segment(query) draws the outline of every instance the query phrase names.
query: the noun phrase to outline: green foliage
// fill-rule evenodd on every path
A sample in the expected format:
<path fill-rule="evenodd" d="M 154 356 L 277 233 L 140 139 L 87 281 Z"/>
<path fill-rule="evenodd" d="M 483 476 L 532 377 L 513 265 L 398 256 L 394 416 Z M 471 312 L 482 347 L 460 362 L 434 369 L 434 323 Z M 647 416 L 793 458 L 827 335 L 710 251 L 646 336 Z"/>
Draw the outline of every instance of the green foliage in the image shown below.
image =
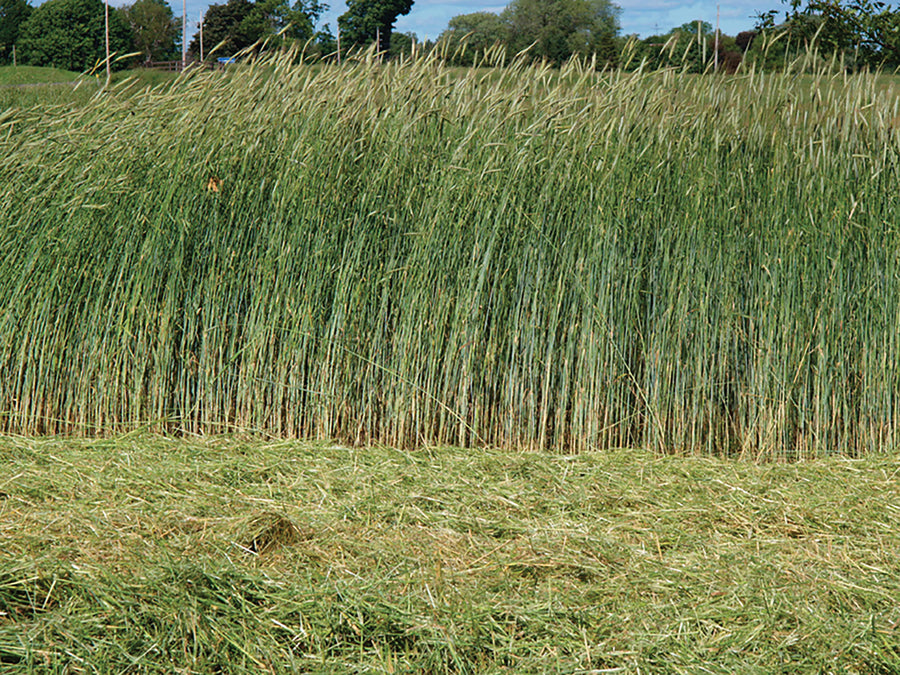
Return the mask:
<path fill-rule="evenodd" d="M 684 23 L 680 27 L 673 30 L 673 33 L 678 32 L 689 35 L 695 35 L 699 39 L 703 37 L 714 37 L 714 30 L 711 24 L 705 21 L 696 20 Z"/>
<path fill-rule="evenodd" d="M 396 57 L 403 56 L 409 56 L 412 54 L 414 47 L 417 43 L 417 37 L 415 33 L 409 32 L 404 33 L 392 32 L 389 54 Z"/>
<path fill-rule="evenodd" d="M 388 51 L 391 43 L 391 36 L 395 22 L 398 16 L 409 14 L 414 0 L 347 0 L 347 11 L 339 17 L 338 21 L 341 32 L 342 48 L 354 46 L 360 47 L 369 45 L 375 41 L 376 37 L 380 37 L 379 51 Z"/>
<path fill-rule="evenodd" d="M 616 62 L 614 39 L 619 30 L 618 19 L 621 9 L 608 0 L 513 0 L 503 14 L 509 28 L 510 47 L 516 52 L 529 48 L 529 53 L 534 57 L 560 63 L 574 55 L 586 57 L 596 54 L 601 58 L 601 62 Z"/>
<path fill-rule="evenodd" d="M 454 17 L 440 39 L 453 62 L 462 65 L 471 65 L 479 54 L 483 54 L 496 44 L 502 44 L 506 55 L 526 50 L 533 59 L 546 59 L 557 65 L 574 56 L 586 58 L 597 56 L 600 66 L 616 63 L 618 55 L 617 36 L 619 30 L 618 17 L 621 9 L 607 0 L 513 0 L 500 16 L 487 12 L 480 12 Z"/>
<path fill-rule="evenodd" d="M 337 42 L 336 37 L 331 31 L 330 24 L 326 24 L 314 34 L 315 46 L 321 56 L 325 57 L 331 55 L 336 54 L 337 50 Z"/>
<path fill-rule="evenodd" d="M 262 35 L 259 29 L 259 21 L 252 17 L 254 6 L 250 0 L 228 0 L 227 4 L 212 4 L 205 13 L 203 23 L 203 33 L 206 55 L 215 47 L 219 47 L 219 56 L 229 56 L 255 43 Z M 196 34 L 188 49 L 192 54 L 200 55 L 199 34 Z"/>
<path fill-rule="evenodd" d="M 205 15 L 203 24 L 205 53 L 209 54 L 215 47 L 219 46 L 218 56 L 230 56 L 263 40 L 267 40 L 270 46 L 281 44 L 286 40 L 304 42 L 314 37 L 314 24 L 325 6 L 315 0 L 298 0 L 291 6 L 287 0 L 229 0 L 226 4 L 211 4 Z M 193 39 L 189 47 L 191 53 L 200 56 L 199 33 Z"/>
<path fill-rule="evenodd" d="M 900 67 L 900 12 L 878 0 L 809 0 L 804 7 L 802 0 L 791 0 L 791 10 L 783 24 L 774 25 L 774 11 L 761 15 L 758 28 L 765 33 L 765 39 L 757 45 L 756 60 L 777 67 L 782 67 L 798 53 L 815 45 L 816 50 L 826 58 L 839 56 L 847 68 L 874 67 Z"/>
<path fill-rule="evenodd" d="M 719 33 L 717 40 L 715 31 L 709 23 L 701 21 L 688 22 L 664 35 L 654 35 L 642 40 L 635 39 L 631 46 L 633 53 L 629 67 L 634 68 L 640 66 L 646 69 L 675 68 L 692 73 L 703 73 L 717 66 L 721 72 L 735 73 L 743 62 L 743 51 L 736 38 Z M 749 45 L 754 33 L 743 33 L 741 39 L 744 45 Z"/>
<path fill-rule="evenodd" d="M 638 61 L 643 63 L 645 68 L 652 69 L 675 67 L 692 73 L 700 73 L 712 66 L 715 58 L 715 32 L 707 22 L 695 21 L 686 23 L 666 34 L 650 36 L 640 43 L 638 51 Z"/>
<path fill-rule="evenodd" d="M 22 62 L 36 66 L 48 66 L 77 71 L 89 70 L 105 59 L 104 18 L 104 3 L 100 0 L 48 0 L 33 11 L 21 27 L 17 47 Z M 131 33 L 127 23 L 116 9 L 109 8 L 110 53 L 126 54 L 131 44 Z"/>
<path fill-rule="evenodd" d="M 136 0 L 132 4 L 122 7 L 119 11 L 131 30 L 133 38 L 132 50 L 142 54 L 138 61 L 158 61 L 173 60 L 179 57 L 177 44 L 181 36 L 180 21 L 175 19 L 171 8 L 165 0 Z"/>
<path fill-rule="evenodd" d="M 730 73 L 736 72 L 743 62 L 743 51 L 737 42 L 737 38 L 720 33 L 718 40 L 718 61 L 720 69 Z"/>
<path fill-rule="evenodd" d="M 276 27 L 285 29 L 283 33 L 284 37 L 303 43 L 316 37 L 315 25 L 322 13 L 327 9 L 327 5 L 316 0 L 296 0 L 293 5 L 288 5 L 287 1 L 281 3 L 275 2 L 270 15 L 277 17 Z"/>
<path fill-rule="evenodd" d="M 483 54 L 488 50 L 496 45 L 507 45 L 509 27 L 507 22 L 497 14 L 489 12 L 477 12 L 453 17 L 450 21 L 447 30 L 440 36 L 439 41 L 445 45 L 448 54 L 454 63 L 461 65 L 471 65 L 478 54 Z"/>
<path fill-rule="evenodd" d="M 13 47 L 17 41 L 21 25 L 26 21 L 32 10 L 27 0 L 0 0 L 0 65 L 11 63 Z"/>

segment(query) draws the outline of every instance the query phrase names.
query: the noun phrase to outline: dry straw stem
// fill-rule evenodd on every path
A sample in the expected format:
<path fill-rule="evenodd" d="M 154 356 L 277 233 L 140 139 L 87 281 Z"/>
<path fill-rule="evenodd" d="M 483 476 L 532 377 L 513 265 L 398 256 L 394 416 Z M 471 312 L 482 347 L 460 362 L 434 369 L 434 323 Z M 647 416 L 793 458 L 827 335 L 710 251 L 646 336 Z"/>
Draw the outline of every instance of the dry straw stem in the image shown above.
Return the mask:
<path fill-rule="evenodd" d="M 0 438 L 0 662 L 4 672 L 441 673 L 888 673 L 900 670 L 900 491 L 900 460 L 892 456 L 759 465 L 706 458 L 671 458 L 640 451 L 588 452 L 576 456 L 437 448 L 406 452 L 385 448 L 352 449 L 328 444 L 247 441 L 234 437 L 176 441 L 142 434 L 100 441 Z"/>
<path fill-rule="evenodd" d="M 279 437 L 335 438 L 403 447 L 442 444 L 551 448 L 564 453 L 630 446 L 680 453 L 770 458 L 860 455 L 895 447 L 900 385 L 898 266 L 898 99 L 894 78 L 797 66 L 783 73 L 694 76 L 676 70 L 597 73 L 576 60 L 560 71 L 519 61 L 498 69 L 449 70 L 435 58 L 380 64 L 368 58 L 341 67 L 297 65 L 295 55 L 284 53 L 221 73 L 189 71 L 170 86 L 150 89 L 126 82 L 80 106 L 8 110 L 0 127 L 0 427 L 14 433 L 103 435 L 143 427 L 182 433 L 252 430 Z"/>

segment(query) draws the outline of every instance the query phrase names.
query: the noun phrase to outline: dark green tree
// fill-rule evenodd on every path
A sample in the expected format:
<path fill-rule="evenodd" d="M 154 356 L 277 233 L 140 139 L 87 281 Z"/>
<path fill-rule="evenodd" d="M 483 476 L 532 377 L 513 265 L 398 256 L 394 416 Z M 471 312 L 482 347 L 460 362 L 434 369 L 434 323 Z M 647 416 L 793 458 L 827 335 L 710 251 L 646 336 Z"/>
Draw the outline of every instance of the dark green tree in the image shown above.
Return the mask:
<path fill-rule="evenodd" d="M 413 32 L 407 32 L 401 33 L 394 31 L 391 35 L 391 41 L 389 53 L 392 57 L 409 56 L 412 54 L 414 46 L 418 44 L 418 36 Z"/>
<path fill-rule="evenodd" d="M 79 71 L 91 69 L 105 58 L 104 3 L 100 0 L 49 0 L 36 8 L 22 25 L 16 47 L 24 63 L 37 66 L 51 66 L 68 70 Z M 110 36 L 110 49 L 112 53 L 122 54 L 127 52 L 131 43 L 131 33 L 127 24 L 116 9 L 110 8 L 109 14 Z"/>
<path fill-rule="evenodd" d="M 337 19 L 341 33 L 342 47 L 356 46 L 360 47 L 370 45 L 377 37 L 381 40 L 378 46 L 379 51 L 387 51 L 391 43 L 391 36 L 396 20 L 399 16 L 408 14 L 412 7 L 414 0 L 347 0 L 347 11 Z"/>
<path fill-rule="evenodd" d="M 204 44 L 207 53 L 220 44 L 218 55 L 229 56 L 262 40 L 269 39 L 270 44 L 279 44 L 285 40 L 307 41 L 315 36 L 314 24 L 327 6 L 315 0 L 298 0 L 292 5 L 286 0 L 259 0 L 255 3 L 248 0 L 228 0 L 227 4 L 215 4 L 210 6 L 205 15 L 203 24 Z M 199 54 L 199 33 L 191 43 L 189 49 L 193 54 Z"/>
<path fill-rule="evenodd" d="M 866 40 L 863 45 L 869 64 L 877 67 L 892 68 L 900 67 L 900 11 L 893 10 L 889 7 L 885 7 L 880 11 L 868 17 L 866 23 Z"/>
<path fill-rule="evenodd" d="M 510 47 L 517 52 L 527 48 L 534 57 L 561 63 L 574 55 L 589 56 L 593 54 L 601 55 L 604 60 L 615 61 L 615 39 L 619 31 L 619 16 L 621 9 L 609 0 L 513 0 L 501 16 L 508 24 Z"/>
<path fill-rule="evenodd" d="M 729 73 L 733 73 L 738 69 L 742 62 L 743 58 L 743 51 L 738 44 L 736 37 L 729 36 L 720 32 L 718 43 L 718 65 L 720 70 Z"/>
<path fill-rule="evenodd" d="M 326 24 L 317 31 L 314 36 L 316 49 L 321 57 L 325 57 L 336 54 L 337 48 L 337 40 L 332 32 L 329 24 Z"/>
<path fill-rule="evenodd" d="M 317 0 L 297 0 L 291 7 L 287 17 L 290 27 L 287 33 L 288 37 L 298 40 L 306 41 L 313 39 L 318 42 L 324 39 L 325 33 L 316 32 L 315 26 L 324 11 L 328 11 L 328 5 Z"/>
<path fill-rule="evenodd" d="M 216 46 L 220 56 L 230 56 L 244 48 L 254 44 L 260 36 L 247 33 L 245 21 L 250 15 L 253 9 L 253 4 L 247 0 L 228 0 L 227 4 L 214 4 L 209 7 L 204 16 L 203 23 L 203 36 L 206 55 Z M 200 51 L 199 34 L 194 37 L 189 47 L 190 53 L 199 55 Z"/>
<path fill-rule="evenodd" d="M 10 63 L 12 59 L 12 51 L 18 37 L 21 25 L 26 21 L 33 8 L 24 0 L 0 0 L 0 64 Z"/>
<path fill-rule="evenodd" d="M 508 25 L 499 15 L 489 12 L 476 12 L 453 17 L 450 21 L 448 27 L 439 38 L 439 42 L 443 44 L 452 60 L 460 65 L 472 65 L 476 54 L 485 52 L 496 44 L 506 45 L 508 41 Z"/>
<path fill-rule="evenodd" d="M 621 9 L 608 0 L 589 0 L 575 4 L 576 29 L 569 35 L 568 44 L 573 54 L 585 57 L 596 54 L 603 63 L 615 63 L 617 56 L 616 38 L 620 30 L 619 19 Z"/>
<path fill-rule="evenodd" d="M 176 20 L 168 3 L 164 0 L 136 0 L 133 4 L 122 7 L 119 11 L 131 30 L 133 43 L 132 50 L 141 53 L 140 61 L 155 61 L 172 60 L 179 58 L 177 46 L 181 33 L 180 21 Z"/>
<path fill-rule="evenodd" d="M 736 46 L 743 52 L 747 52 L 758 34 L 756 30 L 750 30 L 748 31 L 743 31 L 737 34 L 735 38 Z"/>
<path fill-rule="evenodd" d="M 781 43 L 778 48 L 779 62 L 772 64 L 772 57 L 769 53 L 765 65 L 780 66 L 801 52 L 814 46 L 824 57 L 840 54 L 848 67 L 895 67 L 900 65 L 900 12 L 877 0 L 808 0 L 804 7 L 802 0 L 790 0 L 791 10 L 786 15 L 784 23 L 775 25 L 775 11 L 758 15 L 757 29 L 764 39 L 755 42 L 751 52 L 772 52 L 766 48 L 777 37 Z"/>
<path fill-rule="evenodd" d="M 632 64 L 643 63 L 648 69 L 665 68 L 685 69 L 691 72 L 703 72 L 715 65 L 715 32 L 709 22 L 699 21 L 688 22 L 664 35 L 654 35 L 640 42 L 638 57 Z M 733 54 L 737 49 L 734 39 L 720 34 L 719 45 L 719 64 L 724 70 L 735 70 L 740 61 L 740 53 Z M 733 61 L 737 56 L 738 62 Z"/>

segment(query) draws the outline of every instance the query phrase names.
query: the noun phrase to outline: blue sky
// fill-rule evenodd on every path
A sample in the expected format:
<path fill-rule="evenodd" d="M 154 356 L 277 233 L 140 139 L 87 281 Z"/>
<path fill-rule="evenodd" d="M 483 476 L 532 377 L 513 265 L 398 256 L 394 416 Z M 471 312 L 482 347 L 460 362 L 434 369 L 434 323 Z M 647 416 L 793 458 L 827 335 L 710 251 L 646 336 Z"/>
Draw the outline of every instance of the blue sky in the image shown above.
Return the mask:
<path fill-rule="evenodd" d="M 622 8 L 621 21 L 623 34 L 637 33 L 644 37 L 658 33 L 664 33 L 687 22 L 702 19 L 715 26 L 716 16 L 716 0 L 697 0 L 685 3 L 668 0 L 620 0 L 616 3 Z M 450 18 L 457 15 L 479 11 L 501 12 L 507 2 L 487 2 L 475 0 L 456 0 L 452 2 L 441 2 L 433 0 L 416 0 L 409 15 L 399 18 L 395 27 L 402 32 L 413 31 L 420 37 L 436 38 L 446 27 Z M 781 11 L 786 7 L 777 0 L 737 0 L 726 4 L 720 2 L 720 23 L 722 31 L 731 35 L 753 28 L 755 14 L 775 8 Z M 323 17 L 323 21 L 335 28 L 337 17 L 346 10 L 343 0 L 332 0 L 332 9 Z"/>
<path fill-rule="evenodd" d="M 689 21 L 700 19 L 707 21 L 714 26 L 716 19 L 716 0 L 696 0 L 686 3 L 676 2 L 672 0 L 620 0 L 616 3 L 622 7 L 621 22 L 624 35 L 635 33 L 644 36 L 666 32 Z M 481 11 L 501 12 L 507 3 L 502 1 L 456 0 L 449 2 L 441 2 L 434 0 L 416 0 L 409 15 L 399 18 L 395 27 L 402 32 L 413 31 L 420 39 L 429 38 L 434 39 L 445 29 L 450 19 L 455 15 Z M 728 3 L 720 2 L 720 24 L 723 32 L 731 35 L 753 28 L 755 14 L 775 8 L 782 12 L 786 6 L 777 0 L 734 0 Z M 337 17 L 346 10 L 343 0 L 331 0 L 331 9 L 322 17 L 321 24 L 329 23 L 333 33 L 337 24 Z M 206 0 L 187 0 L 187 14 L 190 22 L 196 25 L 202 13 L 210 3 Z M 181 16 L 183 0 L 169 0 L 175 14 Z M 131 0 L 111 0 L 114 5 L 126 4 Z M 221 3 L 227 0 L 217 0 Z"/>

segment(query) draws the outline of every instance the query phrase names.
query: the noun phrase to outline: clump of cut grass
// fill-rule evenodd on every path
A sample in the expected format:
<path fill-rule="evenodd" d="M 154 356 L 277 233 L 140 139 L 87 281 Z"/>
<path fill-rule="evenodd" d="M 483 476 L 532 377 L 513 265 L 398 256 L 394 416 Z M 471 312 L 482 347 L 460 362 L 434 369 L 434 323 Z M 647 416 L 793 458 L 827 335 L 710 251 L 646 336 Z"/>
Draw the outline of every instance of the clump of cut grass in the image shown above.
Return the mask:
<path fill-rule="evenodd" d="M 265 511 L 251 517 L 247 524 L 242 538 L 244 542 L 241 546 L 245 551 L 256 554 L 265 554 L 281 548 L 295 545 L 305 537 L 297 526 L 288 518 L 282 514 Z"/>
<path fill-rule="evenodd" d="M 176 441 L 144 434 L 101 440 L 0 438 L 0 508 L 0 661 L 4 672 L 95 670 L 101 672 L 270 672 L 563 673 L 588 672 L 896 672 L 900 667 L 900 519 L 896 456 L 757 464 L 710 458 L 674 458 L 637 450 L 559 455 L 445 448 L 405 452 L 387 448 L 354 449 L 319 443 L 241 441 L 233 437 Z"/>
<path fill-rule="evenodd" d="M 0 297 L 0 427 L 14 433 L 95 435 L 146 427 L 187 434 L 242 430 L 282 437 L 331 438 L 406 447 L 431 444 L 549 448 L 562 452 L 624 447 L 762 459 L 864 454 L 895 448 L 898 378 L 898 100 L 893 79 L 820 70 L 699 77 L 672 70 L 597 73 L 575 61 L 559 72 L 518 62 L 489 72 L 449 70 L 434 58 L 381 65 L 370 59 L 342 66 L 298 66 L 290 53 L 222 73 L 186 73 L 168 88 L 113 87 L 77 110 L 27 110 L 6 114 L 0 126 Z"/>

